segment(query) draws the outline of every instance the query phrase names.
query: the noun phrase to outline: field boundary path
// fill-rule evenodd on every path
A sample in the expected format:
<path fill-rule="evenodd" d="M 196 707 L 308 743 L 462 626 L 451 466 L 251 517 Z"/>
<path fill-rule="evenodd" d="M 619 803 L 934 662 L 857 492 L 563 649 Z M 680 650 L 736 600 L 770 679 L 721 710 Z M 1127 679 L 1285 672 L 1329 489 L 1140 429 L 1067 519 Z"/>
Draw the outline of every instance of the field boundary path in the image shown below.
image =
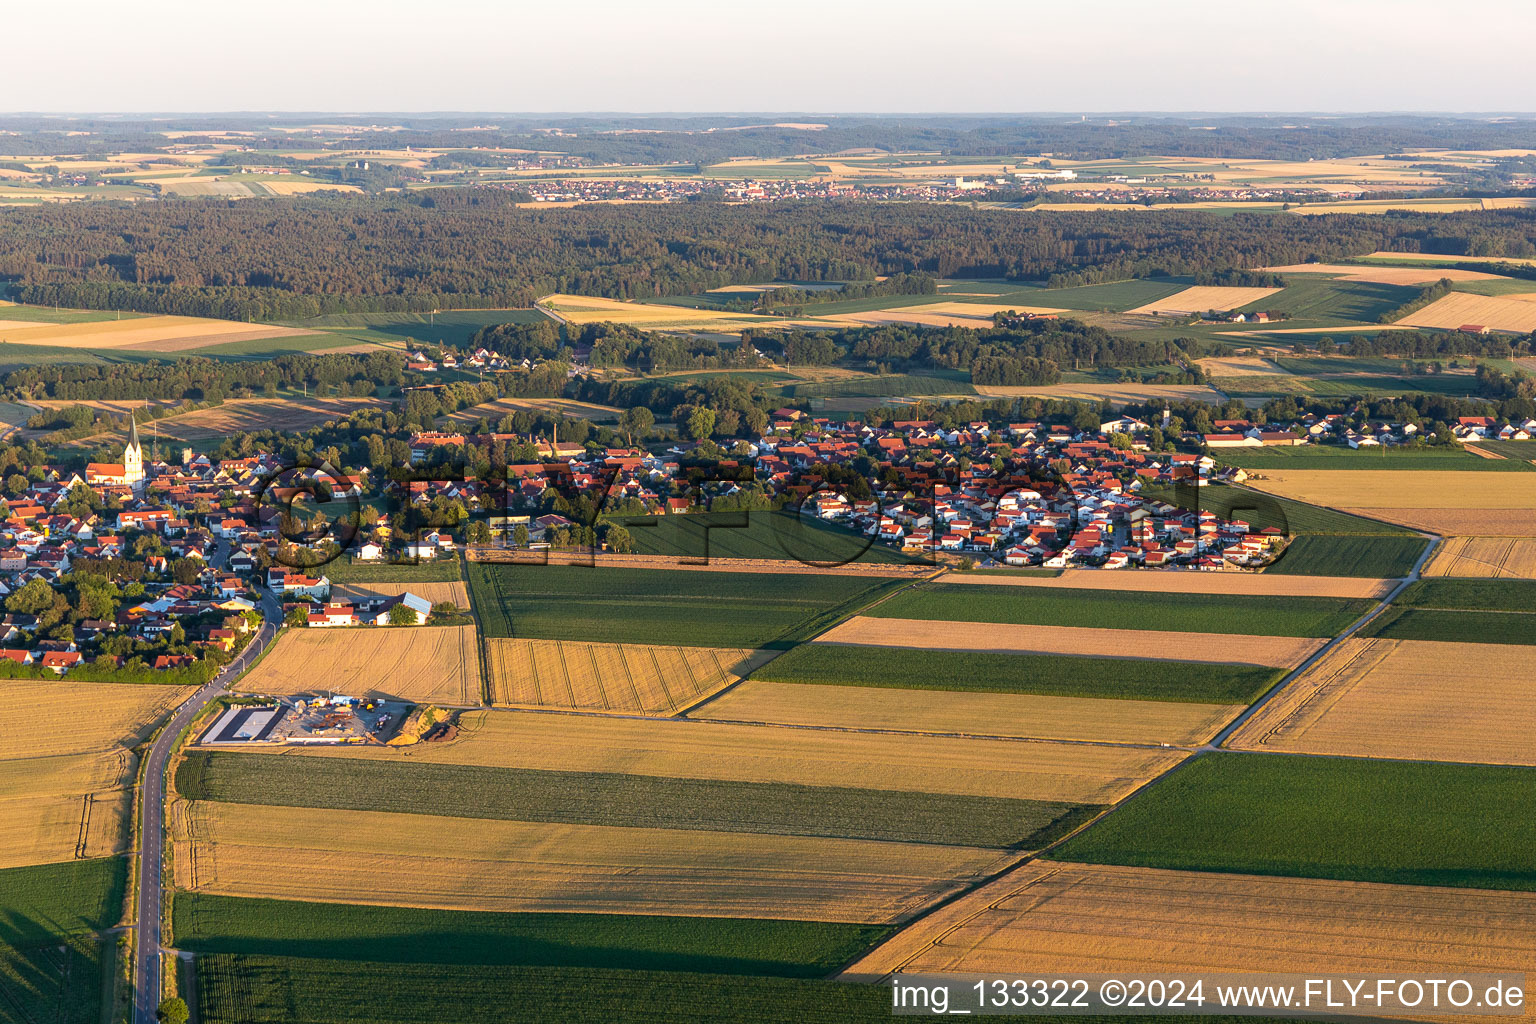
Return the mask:
<path fill-rule="evenodd" d="M 225 692 L 226 686 L 253 665 L 276 635 L 281 624 L 281 603 L 269 592 L 262 594 L 263 624 L 240 655 L 178 708 L 149 749 L 141 790 L 138 796 L 140 821 L 137 875 L 136 918 L 137 922 L 134 960 L 135 1024 L 154 1024 L 162 987 L 163 870 L 166 843 L 165 812 L 167 773 L 171 754 L 181 733 L 210 702 Z M 222 542 L 215 558 L 216 565 L 227 559 L 226 545 Z"/>

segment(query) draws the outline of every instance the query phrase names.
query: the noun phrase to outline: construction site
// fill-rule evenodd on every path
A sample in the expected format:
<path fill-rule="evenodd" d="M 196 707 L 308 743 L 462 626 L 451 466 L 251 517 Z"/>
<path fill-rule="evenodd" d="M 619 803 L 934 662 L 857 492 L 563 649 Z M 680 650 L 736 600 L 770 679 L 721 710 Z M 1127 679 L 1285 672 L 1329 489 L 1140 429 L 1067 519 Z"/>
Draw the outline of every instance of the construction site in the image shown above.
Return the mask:
<path fill-rule="evenodd" d="M 341 695 L 280 698 L 257 705 L 237 705 L 227 708 L 201 736 L 199 743 L 205 746 L 240 746 L 254 744 L 294 745 L 327 745 L 387 743 L 398 731 L 414 705 L 405 702 L 355 698 Z"/>

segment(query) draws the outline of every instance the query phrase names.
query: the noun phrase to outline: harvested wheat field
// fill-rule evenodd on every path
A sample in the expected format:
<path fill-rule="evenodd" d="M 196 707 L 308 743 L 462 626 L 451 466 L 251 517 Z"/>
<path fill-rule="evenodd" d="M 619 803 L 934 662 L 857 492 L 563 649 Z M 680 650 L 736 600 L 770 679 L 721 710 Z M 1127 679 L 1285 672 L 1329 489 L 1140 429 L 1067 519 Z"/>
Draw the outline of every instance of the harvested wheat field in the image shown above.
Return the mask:
<path fill-rule="evenodd" d="M 238 683 L 239 690 L 285 695 L 324 689 L 354 695 L 453 705 L 475 705 L 481 702 L 481 675 L 475 626 L 358 627 L 287 629 L 260 663 Z"/>
<path fill-rule="evenodd" d="M 343 419 L 356 411 L 388 408 L 391 403 L 388 399 L 362 398 L 309 398 L 290 397 L 270 399 L 239 399 L 227 401 L 219 406 L 159 420 L 154 428 L 162 438 L 193 442 L 219 439 L 234 433 L 267 430 L 290 432 L 304 431 L 328 421 Z"/>
<path fill-rule="evenodd" d="M 1313 977 L 1331 974 L 1448 977 L 1456 973 L 1536 971 L 1536 893 L 1478 890 L 1032 861 L 934 913 L 867 954 L 841 976 L 846 981 L 875 981 L 890 973 L 991 973 L 1021 976 L 1092 973 L 1191 974 L 1197 972 L 1301 972 Z"/>
<path fill-rule="evenodd" d="M 41 758 L 67 754 L 87 754 L 135 745 L 152 731 L 153 724 L 194 692 L 188 687 L 72 682 L 66 679 L 54 681 L 0 680 L 0 706 L 6 710 L 0 717 L 0 763 L 13 758 Z"/>
<path fill-rule="evenodd" d="M 1485 296 L 1462 292 L 1454 292 L 1403 318 L 1398 323 L 1414 326 L 1456 330 L 1460 325 L 1475 324 L 1498 330 L 1526 333 L 1536 329 L 1536 302 L 1515 296 Z"/>
<path fill-rule="evenodd" d="M 1504 257 L 1494 257 L 1384 251 L 1376 251 L 1363 258 L 1390 260 L 1397 262 L 1429 261 L 1454 263 L 1461 262 L 1497 262 L 1528 265 L 1536 265 L 1536 258 Z"/>
<path fill-rule="evenodd" d="M 976 390 L 983 398 L 1004 398 L 1027 397 L 1060 398 L 1131 403 L 1155 400 L 1201 401 L 1213 404 L 1220 404 L 1225 398 L 1219 391 L 1205 385 L 1183 384 L 1129 384 L 1088 382 L 1046 385 L 977 385 Z"/>
<path fill-rule="evenodd" d="M 118 747 L 90 753 L 0 760 L 0 800 L 7 812 L 0 820 L 0 868 L 110 855 L 124 850 L 135 760 L 126 748 Z"/>
<path fill-rule="evenodd" d="M 168 315 L 70 324 L 54 324 L 14 330 L 7 324 L 4 329 L 6 341 L 17 344 L 92 349 L 119 349 L 169 352 L 239 341 L 312 334 L 306 330 L 211 319 Z"/>
<path fill-rule="evenodd" d="M 750 650 L 620 644 L 554 640 L 488 639 L 486 643 L 492 705 L 508 707 L 534 707 L 670 715 L 706 696 L 727 687 L 774 656 L 774 652 Z"/>
<path fill-rule="evenodd" d="M 0 684 L 0 704 L 7 712 L 0 720 L 0 804 L 7 811 L 0 819 L 0 868 L 112 855 L 126 849 L 135 761 L 128 748 L 148 734 L 156 721 L 192 691 L 184 688 L 59 682 L 7 681 Z"/>
<path fill-rule="evenodd" d="M 1253 356 L 1207 357 L 1195 361 L 1211 377 L 1290 376 L 1289 372 L 1268 357 L 1254 355 Z"/>
<path fill-rule="evenodd" d="M 1192 745 L 1206 741 L 1245 706 L 930 690 L 822 685 L 748 680 L 690 714 L 704 720 L 828 727 L 855 730 L 876 729 L 916 733 L 991 736 L 1129 743 Z"/>
<path fill-rule="evenodd" d="M 977 328 L 991 328 L 994 314 L 1005 312 L 1026 312 L 1038 314 L 1063 314 L 1069 311 L 1054 307 L 936 301 L 929 304 L 897 307 L 866 312 L 834 314 L 819 319 L 856 326 L 903 323 L 925 326 L 959 326 Z"/>
<path fill-rule="evenodd" d="M 469 606 L 467 584 L 462 581 L 448 582 L 371 583 L 332 585 L 332 600 L 357 600 L 383 596 L 390 597 L 409 592 L 435 605 L 439 603 L 453 603 L 462 609 Z"/>
<path fill-rule="evenodd" d="M 1068 569 L 1056 577 L 1016 575 L 982 575 L 966 572 L 948 572 L 938 580 L 943 583 L 1081 589 L 1102 589 L 1123 591 L 1253 596 L 1303 596 L 1349 598 L 1373 598 L 1385 596 L 1395 585 L 1395 581 L 1363 578 L 1285 576 L 1245 572 L 1212 572 L 1175 570 L 1115 571 Z"/>
<path fill-rule="evenodd" d="M 1129 310 L 1129 314 L 1191 314 L 1212 310 L 1227 311 L 1259 301 L 1279 292 L 1281 288 L 1271 287 L 1193 286 L 1166 297 Z"/>
<path fill-rule="evenodd" d="M 886 923 L 914 914 L 968 883 L 1005 867 L 1018 854 L 938 845 L 710 832 L 524 822 L 382 812 L 265 807 L 199 802 L 177 806 L 174 828 L 177 837 L 176 882 L 180 888 L 221 894 L 461 910 L 663 914 Z"/>
<path fill-rule="evenodd" d="M 935 650 L 956 650 L 1136 658 L 1290 668 L 1298 665 L 1326 642 L 1322 639 L 1074 627 L 954 622 L 896 618 L 855 616 L 820 636 L 815 642 L 823 642 Z"/>
<path fill-rule="evenodd" d="M 356 186 L 337 183 L 316 181 L 303 178 L 278 177 L 250 183 L 255 189 L 263 189 L 273 194 L 282 196 L 308 193 L 318 191 L 356 192 L 362 191 Z"/>
<path fill-rule="evenodd" d="M 599 322 L 625 323 L 639 328 L 651 330 L 689 330 L 693 329 L 731 331 L 745 327 L 771 325 L 816 324 L 815 320 L 792 321 L 773 317 L 711 309 L 692 309 L 681 306 L 629 302 L 611 299 L 565 294 L 554 294 L 541 299 L 537 305 L 555 314 L 562 321 L 578 325 Z"/>
<path fill-rule="evenodd" d="M 1377 519 L 1444 536 L 1461 536 L 1536 537 L 1536 510 L 1463 508 L 1425 509 L 1399 508 L 1357 508 L 1341 507 L 1342 511 Z"/>
<path fill-rule="evenodd" d="M 1368 470 L 1307 470 L 1265 469 L 1261 480 L 1248 480 L 1247 487 L 1333 508 L 1352 508 L 1377 518 L 1376 510 L 1418 509 L 1459 510 L 1481 509 L 1536 510 L 1536 473 L 1520 472 L 1474 473 L 1452 470 L 1409 470 L 1387 473 Z"/>
<path fill-rule="evenodd" d="M 418 744 L 407 748 L 305 749 L 302 756 L 345 756 L 387 760 L 403 757 L 436 763 L 808 785 L 834 785 L 868 789 L 1106 804 L 1117 801 L 1184 758 L 1182 751 L 1097 745 L 846 732 L 673 719 L 554 715 L 522 711 L 491 710 L 465 713 L 459 720 L 460 734 L 453 741 Z"/>
<path fill-rule="evenodd" d="M 554 414 L 590 419 L 595 422 L 616 422 L 622 410 L 614 407 L 558 398 L 503 398 L 495 401 L 469 407 L 444 417 L 445 422 L 473 425 L 482 417 L 489 419 L 493 425 L 502 418 L 519 411 Z"/>
<path fill-rule="evenodd" d="M 1424 576 L 1443 576 L 1518 579 L 1536 579 L 1536 537 L 1479 537 L 1453 536 L 1445 539 L 1423 572 Z"/>
<path fill-rule="evenodd" d="M 1241 749 L 1510 764 L 1536 765 L 1536 702 L 1532 701 L 1530 651 L 1517 646 L 1405 640 L 1351 638 L 1344 641 L 1238 729 L 1228 743 Z"/>
<path fill-rule="evenodd" d="M 1422 285 L 1431 284 L 1441 279 L 1448 279 L 1453 281 L 1499 279 L 1499 275 L 1456 268 L 1434 267 L 1403 267 L 1318 263 L 1260 268 L 1265 271 L 1286 274 L 1322 274 L 1334 276 L 1342 280 L 1401 285 Z"/>

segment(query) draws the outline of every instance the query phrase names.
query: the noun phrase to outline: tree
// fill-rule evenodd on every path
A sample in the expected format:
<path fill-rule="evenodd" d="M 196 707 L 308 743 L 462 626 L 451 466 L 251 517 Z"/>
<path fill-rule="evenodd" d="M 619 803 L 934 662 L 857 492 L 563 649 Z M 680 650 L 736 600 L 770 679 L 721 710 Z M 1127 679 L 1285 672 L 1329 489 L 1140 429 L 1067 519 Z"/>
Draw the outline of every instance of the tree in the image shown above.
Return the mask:
<path fill-rule="evenodd" d="M 8 597 L 5 603 L 6 610 L 13 613 L 29 615 L 39 615 L 53 605 L 55 591 L 42 579 L 34 579 Z"/>
<path fill-rule="evenodd" d="M 635 406 L 624 410 L 619 419 L 618 424 L 619 430 L 624 433 L 627 444 L 633 445 L 636 434 L 643 437 L 651 431 L 654 425 L 654 416 L 651 410 L 644 406 Z"/>
<path fill-rule="evenodd" d="M 306 606 L 299 604 L 289 610 L 285 617 L 285 624 L 289 626 L 303 626 L 307 625 L 308 610 Z"/>
<path fill-rule="evenodd" d="M 513 544 L 518 547 L 527 547 L 529 543 L 529 532 L 526 524 L 518 523 L 513 530 Z"/>
<path fill-rule="evenodd" d="M 715 411 L 705 406 L 697 406 L 689 413 L 685 424 L 687 437 L 692 440 L 700 441 L 708 439 L 713 432 L 716 419 Z"/>
<path fill-rule="evenodd" d="M 194 584 L 206 567 L 202 559 L 192 556 L 177 559 L 171 563 L 170 568 L 173 579 L 180 584 Z"/>
<path fill-rule="evenodd" d="M 388 614 L 388 623 L 394 626 L 419 625 L 419 619 L 417 611 L 408 606 L 403 601 L 392 606 Z"/>
<path fill-rule="evenodd" d="M 634 549 L 633 538 L 629 530 L 619 525 L 613 525 L 608 530 L 605 537 L 606 546 L 608 551 L 618 554 L 625 554 L 632 553 Z"/>
<path fill-rule="evenodd" d="M 172 997 L 161 1000 L 156 1009 L 156 1020 L 162 1024 L 187 1024 L 189 1017 L 189 1009 L 187 1004 L 182 998 Z"/>

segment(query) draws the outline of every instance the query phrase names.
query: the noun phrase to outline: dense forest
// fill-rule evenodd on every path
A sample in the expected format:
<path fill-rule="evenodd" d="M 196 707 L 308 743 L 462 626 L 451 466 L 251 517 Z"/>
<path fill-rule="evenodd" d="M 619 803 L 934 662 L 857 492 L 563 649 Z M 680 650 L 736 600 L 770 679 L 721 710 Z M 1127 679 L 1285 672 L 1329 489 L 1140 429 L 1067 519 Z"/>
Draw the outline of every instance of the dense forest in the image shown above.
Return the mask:
<path fill-rule="evenodd" d="M 0 392 L 9 400 L 46 399 L 60 400 L 181 399 L 199 402 L 274 394 L 278 388 L 303 386 L 318 394 L 327 391 L 344 395 L 373 395 L 377 386 L 394 387 L 405 379 L 404 355 L 383 350 L 365 355 L 327 354 L 294 354 L 261 361 L 218 361 L 202 357 L 184 357 L 171 362 L 102 364 L 80 363 L 55 363 L 18 368 L 0 377 Z"/>
<path fill-rule="evenodd" d="M 283 321 L 336 312 L 527 306 L 541 295 L 561 291 L 629 299 L 686 294 L 730 284 L 772 281 L 871 281 L 878 275 L 1009 278 L 1063 285 L 1329 259 L 1384 249 L 1502 257 L 1536 255 L 1536 211 L 1300 217 L 1179 211 L 1150 216 L 1116 211 L 1068 212 L 1045 217 L 941 205 L 816 202 L 745 206 L 710 203 L 519 210 L 509 195 L 490 189 L 446 189 L 419 196 L 327 196 L 230 202 L 53 205 L 9 210 L 0 221 L 0 278 L 10 278 L 13 299 L 38 304 Z"/>

